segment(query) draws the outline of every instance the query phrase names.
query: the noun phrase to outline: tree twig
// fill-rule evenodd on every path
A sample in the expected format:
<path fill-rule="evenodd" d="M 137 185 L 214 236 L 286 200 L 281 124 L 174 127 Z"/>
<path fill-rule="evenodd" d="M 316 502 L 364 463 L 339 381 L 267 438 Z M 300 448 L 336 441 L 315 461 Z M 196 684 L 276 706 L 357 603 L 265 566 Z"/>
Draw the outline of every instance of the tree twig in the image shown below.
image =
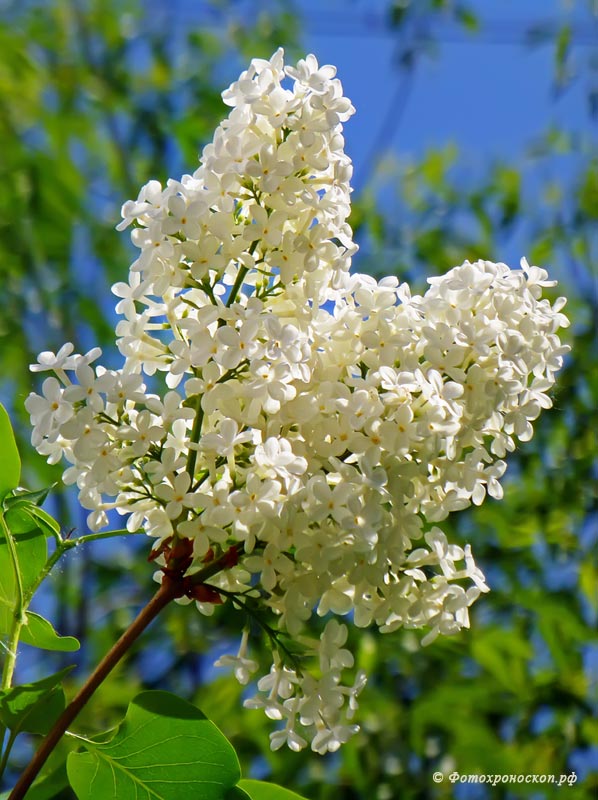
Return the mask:
<path fill-rule="evenodd" d="M 149 602 L 141 611 L 133 622 L 117 641 L 102 660 L 58 719 L 42 743 L 10 794 L 8 800 L 22 800 L 49 756 L 65 732 L 98 687 L 126 653 L 138 637 L 160 612 L 167 605 L 178 595 L 179 586 L 177 581 L 165 580 Z"/>

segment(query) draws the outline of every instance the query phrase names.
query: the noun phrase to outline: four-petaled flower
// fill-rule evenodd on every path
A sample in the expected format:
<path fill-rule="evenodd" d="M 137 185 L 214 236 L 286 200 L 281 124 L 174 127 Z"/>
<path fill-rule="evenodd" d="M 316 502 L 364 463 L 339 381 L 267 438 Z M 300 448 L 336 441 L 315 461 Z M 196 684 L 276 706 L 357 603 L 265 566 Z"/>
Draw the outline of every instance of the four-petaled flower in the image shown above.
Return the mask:
<path fill-rule="evenodd" d="M 55 372 L 25 403 L 34 424 L 32 443 L 54 464 L 63 457 L 70 463 L 63 480 L 76 484 L 92 530 L 105 526 L 112 508 L 161 544 L 158 578 L 169 568 L 164 542 L 179 543 L 189 562 L 187 578 L 213 563 L 222 568 L 185 595 L 205 615 L 230 597 L 238 608 L 264 618 L 274 647 L 271 671 L 257 682 L 258 696 L 246 702 L 280 723 L 271 744 L 333 752 L 358 729 L 353 720 L 365 676 L 359 672 L 347 681 L 346 672 L 354 669 L 349 628 L 329 618 L 319 639 L 305 636 L 313 616 L 350 615 L 355 627 L 426 629 L 423 644 L 469 626 L 469 608 L 488 587 L 469 546 L 452 545 L 437 524 L 451 513 L 502 494 L 503 456 L 532 435 L 534 419 L 551 404 L 549 393 L 567 350 L 557 332 L 569 323 L 562 312 L 564 301 L 542 298 L 543 287 L 553 286 L 545 271 L 522 260 L 520 270 L 487 261 L 468 262 L 430 280 L 428 290 L 419 297 L 392 275 L 381 280 L 348 272 L 356 249 L 349 224 L 352 164 L 343 149 L 342 125 L 354 111 L 331 67 L 310 56 L 289 68 L 280 49 L 269 60 L 255 59 L 223 96 L 231 111 L 206 146 L 196 171 L 164 185 L 152 180 L 123 209 L 122 229 L 133 223 L 132 240 L 140 252 L 130 268 L 129 282 L 114 285 L 120 319 L 115 330 L 123 364 L 119 371 L 91 365 L 100 351 L 77 356 L 72 345 L 41 354 L 33 370 Z M 254 670 L 245 630 L 238 654 L 219 658 L 245 684 Z"/>

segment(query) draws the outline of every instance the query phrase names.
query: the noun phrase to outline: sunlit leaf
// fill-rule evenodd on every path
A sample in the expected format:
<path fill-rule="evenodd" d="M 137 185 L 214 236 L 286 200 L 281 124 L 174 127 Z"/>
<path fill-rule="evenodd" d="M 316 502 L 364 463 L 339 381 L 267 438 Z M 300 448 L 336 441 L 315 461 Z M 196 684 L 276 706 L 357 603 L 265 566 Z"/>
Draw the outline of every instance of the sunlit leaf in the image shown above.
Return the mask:
<path fill-rule="evenodd" d="M 24 598 L 32 593 L 46 564 L 47 554 L 46 534 L 38 527 L 31 530 L 18 530 L 13 539 Z M 79 642 L 73 637 L 59 635 L 48 620 L 34 612 L 26 611 L 24 624 L 21 630 L 20 640 L 24 643 L 43 649 L 70 652 L 79 649 Z M 16 609 L 17 589 L 17 580 L 9 548 L 4 535 L 0 535 L 0 574 L 3 578 L 0 582 L 0 636 L 5 635 L 11 630 Z M 22 514 L 23 509 L 13 508 L 7 514 L 7 522 L 13 513 L 18 524 L 26 526 L 31 509 L 41 510 L 33 505 Z"/>
<path fill-rule="evenodd" d="M 46 535 L 53 536 L 56 538 L 60 538 L 60 525 L 48 512 L 36 505 L 32 505 L 28 510 L 28 512 L 36 521 L 38 525 Z"/>
<path fill-rule="evenodd" d="M 5 506 L 7 509 L 24 501 L 32 503 L 37 506 L 41 506 L 47 498 L 50 492 L 53 487 L 47 487 L 41 490 L 31 491 L 21 488 L 15 489 L 5 500 Z"/>
<path fill-rule="evenodd" d="M 46 536 L 51 536 L 58 540 L 60 539 L 60 527 L 57 521 L 47 512 L 38 506 L 35 499 L 13 497 L 5 502 L 6 508 L 5 519 L 10 529 L 14 535 L 31 532 L 37 529 Z"/>
<path fill-rule="evenodd" d="M 22 642 L 41 649 L 54 651 L 71 652 L 78 650 L 80 645 L 77 639 L 71 636 L 62 636 L 57 633 L 50 622 L 39 614 L 28 611 L 26 613 L 26 622 L 22 629 L 20 638 Z"/>
<path fill-rule="evenodd" d="M 167 692 L 154 691 L 141 693 L 130 704 L 126 716 L 114 737 L 108 742 L 84 742 L 85 752 L 71 753 L 68 758 L 67 769 L 71 784 L 80 800 L 114 797 L 125 800 L 223 800 L 227 791 L 238 783 L 240 771 L 236 753 L 222 733 L 194 706 Z"/>
<path fill-rule="evenodd" d="M 39 527 L 33 516 L 29 513 L 28 504 L 24 502 L 11 505 L 6 511 L 4 516 L 13 536 L 34 531 Z"/>

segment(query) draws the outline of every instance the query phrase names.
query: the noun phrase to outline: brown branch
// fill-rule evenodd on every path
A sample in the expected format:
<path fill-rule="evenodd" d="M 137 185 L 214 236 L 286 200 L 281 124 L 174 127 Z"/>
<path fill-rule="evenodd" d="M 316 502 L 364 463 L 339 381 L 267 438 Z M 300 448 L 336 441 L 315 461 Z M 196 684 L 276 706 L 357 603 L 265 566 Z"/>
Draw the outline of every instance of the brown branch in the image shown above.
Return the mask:
<path fill-rule="evenodd" d="M 178 581 L 165 579 L 156 593 L 102 660 L 58 719 L 23 773 L 9 796 L 8 800 L 22 800 L 49 756 L 65 732 L 95 691 L 121 659 L 140 635 L 166 605 L 179 595 L 180 590 Z"/>
<path fill-rule="evenodd" d="M 57 720 L 22 774 L 7 800 L 21 800 L 69 726 L 95 691 L 147 627 L 170 602 L 176 598 L 185 596 L 210 603 L 221 602 L 214 587 L 205 587 L 206 593 L 201 593 L 203 583 L 217 573 L 235 566 L 239 559 L 239 545 L 233 545 L 218 557 L 211 560 L 201 569 L 193 575 L 184 575 L 189 566 L 186 550 L 179 553 L 177 549 L 168 549 L 167 566 L 162 568 L 164 575 L 161 586 L 149 602 L 140 612 L 120 638 L 107 653 Z M 180 548 L 185 540 L 178 542 Z"/>
<path fill-rule="evenodd" d="M 160 612 L 174 599 L 185 596 L 209 602 L 219 602 L 216 590 L 211 587 L 204 598 L 201 592 L 202 584 L 214 575 L 237 564 L 239 556 L 239 546 L 233 545 L 217 558 L 210 561 L 197 573 L 187 576 L 183 575 L 189 564 L 185 558 L 179 558 L 178 552 L 173 551 L 167 562 L 171 566 L 163 567 L 164 577 L 160 588 L 106 655 L 55 723 L 12 790 L 7 800 L 22 800 L 51 753 L 65 732 L 95 691 L 130 648 L 139 636 Z"/>

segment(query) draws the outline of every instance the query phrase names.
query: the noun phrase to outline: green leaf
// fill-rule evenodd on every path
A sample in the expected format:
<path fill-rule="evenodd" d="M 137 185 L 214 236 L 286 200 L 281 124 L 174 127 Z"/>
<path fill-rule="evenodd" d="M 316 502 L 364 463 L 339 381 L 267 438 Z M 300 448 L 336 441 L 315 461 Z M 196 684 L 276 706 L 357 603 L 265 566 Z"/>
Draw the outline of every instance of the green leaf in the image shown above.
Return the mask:
<path fill-rule="evenodd" d="M 45 535 L 53 536 L 56 540 L 60 540 L 60 525 L 50 514 L 40 507 L 47 497 L 50 489 L 46 489 L 35 492 L 19 491 L 6 497 L 4 503 L 5 517 L 13 534 L 32 530 L 36 527 L 41 528 Z"/>
<path fill-rule="evenodd" d="M 19 530 L 26 526 L 26 515 L 16 517 L 12 520 L 18 525 L 14 541 L 23 592 L 26 598 L 36 586 L 40 574 L 45 567 L 47 556 L 46 536 L 40 526 L 28 531 Z M 34 612 L 26 611 L 25 622 L 21 630 L 20 638 L 22 642 L 42 649 L 69 652 L 79 649 L 79 643 L 76 638 L 68 636 L 64 637 L 58 635 L 49 621 Z M 0 574 L 3 578 L 0 582 L 0 637 L 10 632 L 15 612 L 15 599 L 17 595 L 17 582 L 8 546 L 5 537 L 0 534 Z M 12 514 L 18 510 L 14 508 L 6 514 L 5 520 L 10 524 Z M 32 505 L 27 510 L 27 514 L 36 506 Z"/>
<path fill-rule="evenodd" d="M 20 640 L 24 643 L 41 649 L 54 651 L 71 652 L 78 650 L 80 646 L 79 642 L 75 637 L 69 636 L 60 636 L 55 630 L 52 625 L 48 620 L 36 613 L 28 611 L 26 614 L 26 622 L 21 631 Z"/>
<path fill-rule="evenodd" d="M 241 774 L 236 753 L 226 738 L 196 707 L 169 693 L 161 691 L 142 692 L 130 704 L 126 716 L 113 739 L 108 742 L 85 741 L 84 746 L 88 751 L 68 754 L 67 771 L 71 785 L 80 800 L 96 800 L 100 798 L 117 797 L 124 800 L 223 800 L 227 791 L 236 784 Z"/>
<path fill-rule="evenodd" d="M 239 782 L 238 786 L 247 793 L 252 800 L 306 800 L 306 799 L 291 791 L 278 785 L 262 781 L 250 779 L 244 779 Z"/>
<path fill-rule="evenodd" d="M 4 726 L 15 732 L 27 731 L 31 733 L 46 734 L 65 707 L 65 701 L 64 692 L 60 683 L 63 677 L 74 668 L 70 666 L 54 674 L 33 683 L 17 686 L 0 693 L 0 720 Z"/>
<path fill-rule="evenodd" d="M 31 491 L 21 488 L 17 488 L 9 495 L 5 499 L 5 508 L 9 508 L 13 505 L 17 504 L 23 501 L 31 502 L 37 506 L 40 506 L 44 503 L 55 484 L 41 490 Z"/>
<path fill-rule="evenodd" d="M 497 627 L 478 630 L 472 642 L 472 654 L 478 663 L 484 667 L 502 686 L 510 692 L 525 694 L 529 684 L 526 666 L 533 653 L 532 647 L 527 638 L 517 631 Z"/>
<path fill-rule="evenodd" d="M 17 530 L 14 539 L 23 589 L 26 594 L 33 587 L 45 565 L 47 557 L 47 549 L 45 535 L 37 528 L 33 528 L 28 531 Z M 2 575 L 2 582 L 0 586 L 0 597 L 5 596 L 10 600 L 11 608 L 14 594 L 15 579 L 5 537 L 0 530 L 0 575 Z M 9 516 L 5 516 L 5 520 L 10 527 Z"/>
<path fill-rule="evenodd" d="M 10 419 L 4 407 L 0 403 L 0 440 L 2 443 L 2 456 L 0 459 L 0 501 L 4 498 L 9 491 L 17 487 L 20 479 L 21 463 Z"/>
<path fill-rule="evenodd" d="M 27 503 L 18 503 L 7 508 L 4 513 L 4 517 L 13 535 L 17 535 L 33 531 L 39 527 L 35 519 L 29 512 Z"/>
<path fill-rule="evenodd" d="M 28 500 L 19 500 L 15 504 L 10 504 L 5 513 L 5 519 L 13 534 L 19 534 L 33 531 L 37 528 L 45 536 L 51 536 L 59 542 L 61 541 L 60 531 L 60 527 L 57 521 L 43 509 Z"/>
<path fill-rule="evenodd" d="M 35 505 L 30 505 L 27 510 L 30 515 L 35 519 L 38 525 L 47 536 L 53 536 L 55 539 L 60 540 L 60 525 L 54 518 L 43 509 Z"/>

